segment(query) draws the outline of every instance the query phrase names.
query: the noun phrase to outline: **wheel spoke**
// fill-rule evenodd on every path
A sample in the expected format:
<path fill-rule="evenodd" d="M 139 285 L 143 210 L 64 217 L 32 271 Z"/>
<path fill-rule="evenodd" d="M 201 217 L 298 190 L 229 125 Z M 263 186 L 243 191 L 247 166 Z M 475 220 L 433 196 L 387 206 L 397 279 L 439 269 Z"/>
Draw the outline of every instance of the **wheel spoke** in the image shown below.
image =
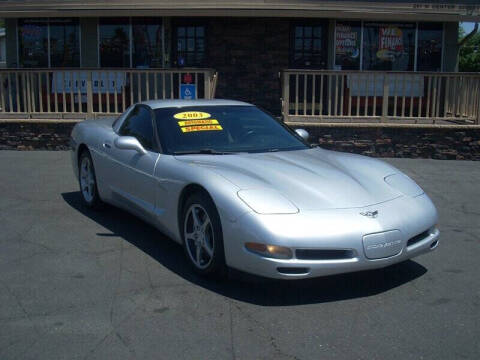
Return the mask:
<path fill-rule="evenodd" d="M 200 257 L 201 253 L 201 246 L 197 244 L 196 245 L 196 261 L 198 265 L 201 265 Z"/>
<path fill-rule="evenodd" d="M 192 233 L 185 232 L 185 240 L 194 240 L 194 234 Z"/>
<path fill-rule="evenodd" d="M 210 224 L 210 220 L 208 216 L 206 216 L 205 220 L 201 226 L 201 230 L 204 235 L 205 235 L 206 232 L 208 227 Z"/>
<path fill-rule="evenodd" d="M 200 222 L 201 223 L 196 212 L 196 208 L 194 206 L 191 211 L 193 220 L 194 221 L 194 225 L 195 227 L 200 226 Z"/>
<path fill-rule="evenodd" d="M 203 248 L 210 258 L 213 256 L 213 250 L 210 246 L 210 245 L 206 240 L 203 244 Z"/>

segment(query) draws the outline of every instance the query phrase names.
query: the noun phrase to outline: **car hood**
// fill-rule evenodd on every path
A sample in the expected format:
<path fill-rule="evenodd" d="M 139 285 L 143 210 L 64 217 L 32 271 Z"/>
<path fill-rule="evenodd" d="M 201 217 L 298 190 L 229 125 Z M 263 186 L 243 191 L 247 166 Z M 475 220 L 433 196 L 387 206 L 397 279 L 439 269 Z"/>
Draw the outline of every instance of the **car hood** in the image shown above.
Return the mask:
<path fill-rule="evenodd" d="M 180 156 L 176 159 L 188 162 L 215 172 L 240 188 L 242 193 L 249 190 L 255 190 L 257 194 L 263 189 L 270 194 L 274 191 L 290 201 L 300 210 L 319 210 L 323 209 L 363 207 L 391 200 L 402 195 L 399 191 L 387 184 L 383 179 L 387 176 L 400 171 L 381 161 L 363 156 L 324 150 L 319 148 L 313 148 L 305 150 L 264 153 L 250 153 L 230 155 L 202 155 Z"/>

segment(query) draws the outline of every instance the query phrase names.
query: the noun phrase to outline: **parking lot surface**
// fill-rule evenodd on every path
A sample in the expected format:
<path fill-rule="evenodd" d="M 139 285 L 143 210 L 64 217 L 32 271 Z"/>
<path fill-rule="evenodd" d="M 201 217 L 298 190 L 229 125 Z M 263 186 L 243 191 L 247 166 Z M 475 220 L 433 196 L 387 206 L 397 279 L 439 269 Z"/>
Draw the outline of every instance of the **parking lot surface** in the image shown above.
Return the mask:
<path fill-rule="evenodd" d="M 189 269 L 181 247 L 150 226 L 123 211 L 110 207 L 101 212 L 90 211 L 82 206 L 67 152 L 17 152 L 1 151 L 0 160 L 0 359 L 377 359 L 480 359 L 480 162 L 387 159 L 417 181 L 431 197 L 439 210 L 441 236 L 440 245 L 435 252 L 386 269 L 295 282 L 230 280 L 217 282 L 196 277 Z"/>

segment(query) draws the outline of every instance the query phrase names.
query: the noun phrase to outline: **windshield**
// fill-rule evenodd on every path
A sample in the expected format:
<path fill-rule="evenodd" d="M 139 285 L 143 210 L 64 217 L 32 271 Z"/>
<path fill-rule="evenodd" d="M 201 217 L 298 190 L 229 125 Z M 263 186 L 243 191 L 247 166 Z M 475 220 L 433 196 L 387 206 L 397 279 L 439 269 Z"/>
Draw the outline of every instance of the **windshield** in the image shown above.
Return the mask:
<path fill-rule="evenodd" d="M 156 109 L 155 113 L 157 129 L 164 153 L 171 154 L 205 153 L 210 154 L 225 154 L 239 152 L 264 152 L 298 150 L 308 148 L 307 144 L 295 133 L 269 115 L 254 106 L 194 106 L 178 108 L 166 108 Z"/>

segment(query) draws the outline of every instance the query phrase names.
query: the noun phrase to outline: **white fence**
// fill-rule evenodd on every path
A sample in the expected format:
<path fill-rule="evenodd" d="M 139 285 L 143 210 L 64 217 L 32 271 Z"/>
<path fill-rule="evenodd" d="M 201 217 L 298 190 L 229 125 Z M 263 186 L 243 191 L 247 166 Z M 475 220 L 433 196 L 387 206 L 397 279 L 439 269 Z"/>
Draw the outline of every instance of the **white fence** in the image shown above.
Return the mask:
<path fill-rule="evenodd" d="M 121 113 L 131 104 L 142 101 L 157 99 L 198 98 L 210 99 L 215 97 L 215 92 L 217 75 L 212 69 L 150 69 L 146 70 L 130 69 L 31 69 L 0 69 L 0 117 L 81 117 Z"/>
<path fill-rule="evenodd" d="M 480 119 L 480 73 L 443 73 L 338 71 L 304 70 L 284 70 L 282 74 L 282 100 L 284 121 L 311 121 L 328 122 L 340 120 L 354 122 L 380 122 L 435 123 L 439 121 L 452 121 L 478 124 Z"/>

